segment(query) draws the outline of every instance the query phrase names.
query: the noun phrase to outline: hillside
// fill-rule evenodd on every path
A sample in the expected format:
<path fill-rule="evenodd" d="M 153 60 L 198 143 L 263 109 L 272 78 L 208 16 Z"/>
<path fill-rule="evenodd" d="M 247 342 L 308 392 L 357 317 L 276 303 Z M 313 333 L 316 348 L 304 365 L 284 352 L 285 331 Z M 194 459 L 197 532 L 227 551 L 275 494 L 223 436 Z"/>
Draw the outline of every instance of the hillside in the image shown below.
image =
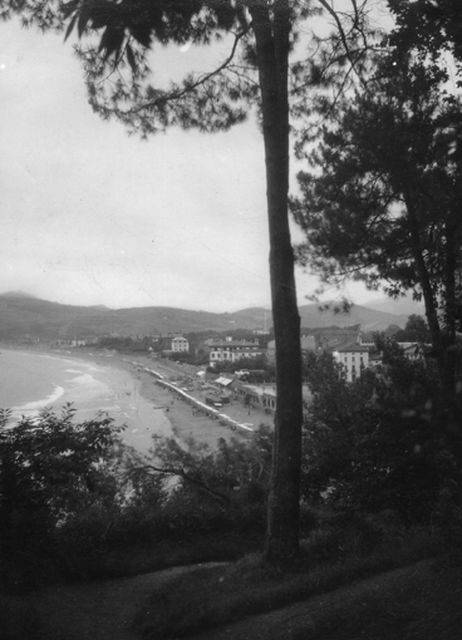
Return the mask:
<path fill-rule="evenodd" d="M 101 306 L 87 307 L 66 305 L 35 298 L 21 292 L 12 292 L 0 295 L 0 340 L 20 340 L 28 337 L 49 340 L 112 334 L 123 335 L 149 335 L 158 334 L 165 335 L 169 332 L 215 331 L 222 332 L 238 328 L 252 330 L 272 327 L 271 315 L 269 311 L 259 307 L 243 309 L 232 313 L 216 313 L 167 307 L 148 307 L 121 309 L 114 310 Z M 383 330 L 392 324 L 404 327 L 408 316 L 394 314 L 361 306 L 354 306 L 348 314 L 336 314 L 331 311 L 320 311 L 316 303 L 300 306 L 301 322 L 303 328 L 325 327 L 335 325 L 341 327 L 359 324 L 366 330 Z"/>
<path fill-rule="evenodd" d="M 380 331 L 384 330 L 391 325 L 396 325 L 403 329 L 409 316 L 400 314 L 399 315 L 358 305 L 354 305 L 348 313 L 336 313 L 330 310 L 319 311 L 317 304 L 311 304 L 300 307 L 301 323 L 303 327 L 326 327 L 335 325 L 341 327 L 359 324 L 363 330 L 372 331 Z"/>
<path fill-rule="evenodd" d="M 414 300 L 411 296 L 404 296 L 397 299 L 385 298 L 379 298 L 368 302 L 368 308 L 381 311 L 385 311 L 397 315 L 404 315 L 408 317 L 413 314 L 420 315 L 424 315 L 425 311 L 425 307 L 423 302 Z"/>

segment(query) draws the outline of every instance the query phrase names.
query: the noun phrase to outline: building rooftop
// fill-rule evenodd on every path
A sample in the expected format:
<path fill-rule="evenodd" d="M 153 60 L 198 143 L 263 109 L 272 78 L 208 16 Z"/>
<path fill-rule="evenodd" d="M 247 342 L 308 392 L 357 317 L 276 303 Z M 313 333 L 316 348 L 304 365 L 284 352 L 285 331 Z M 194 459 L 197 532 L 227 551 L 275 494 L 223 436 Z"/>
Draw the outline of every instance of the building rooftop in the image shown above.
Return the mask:
<path fill-rule="evenodd" d="M 360 344 L 356 342 L 350 343 L 339 347 L 333 350 L 342 353 L 351 352 L 371 352 L 372 349 L 370 345 Z"/>
<path fill-rule="evenodd" d="M 207 342 L 209 347 L 254 347 L 261 348 L 258 342 L 251 341 L 245 340 L 229 340 L 217 339 L 213 339 Z"/>

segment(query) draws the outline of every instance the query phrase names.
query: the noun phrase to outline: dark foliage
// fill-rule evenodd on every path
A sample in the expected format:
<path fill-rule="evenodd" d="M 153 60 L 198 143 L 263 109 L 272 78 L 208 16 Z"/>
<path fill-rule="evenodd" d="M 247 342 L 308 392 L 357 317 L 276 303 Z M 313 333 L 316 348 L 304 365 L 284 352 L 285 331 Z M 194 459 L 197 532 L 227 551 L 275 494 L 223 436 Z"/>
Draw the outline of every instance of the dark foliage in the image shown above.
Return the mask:
<path fill-rule="evenodd" d="M 456 517 L 460 504 L 462 481 L 456 453 L 460 448 L 460 443 L 448 443 L 438 426 L 439 401 L 434 370 L 423 362 L 411 362 L 402 356 L 399 349 L 395 349 L 384 344 L 385 350 L 382 367 L 375 371 L 367 371 L 353 384 L 344 383 L 337 374 L 333 363 L 328 363 L 328 356 L 312 356 L 311 370 L 316 382 L 313 386 L 313 402 L 308 408 L 305 429 L 305 452 L 303 472 L 303 492 L 306 499 L 335 504 L 336 508 L 374 513 L 389 509 L 406 523 L 451 520 L 450 511 Z"/>
<path fill-rule="evenodd" d="M 431 335 L 429 331 L 428 326 L 423 317 L 414 314 L 409 317 L 404 329 L 397 331 L 394 335 L 395 340 L 399 342 L 416 342 L 420 344 L 431 343 Z"/>
<path fill-rule="evenodd" d="M 129 573 L 137 570 L 137 566 L 165 566 L 178 560 L 232 557 L 237 547 L 254 548 L 256 535 L 261 537 L 265 524 L 265 504 L 271 457 L 271 444 L 268 430 L 261 430 L 247 443 L 221 441 L 216 452 L 191 442 L 189 447 L 180 447 L 176 441 L 158 439 L 149 458 L 141 457 L 122 446 L 112 420 L 103 416 L 81 423 L 75 423 L 73 409 L 66 406 L 61 415 L 45 412 L 36 420 L 23 418 L 17 425 L 9 425 L 9 412 L 3 412 L 0 439 L 0 551 L 2 589 L 23 591 L 52 581 L 85 579 Z M 150 564 L 120 560 L 119 555 L 136 556 L 139 545 L 144 545 L 153 559 Z M 206 549 L 200 539 L 209 540 L 210 549 Z M 220 536 L 228 543 L 216 544 Z"/>
<path fill-rule="evenodd" d="M 396 18 L 397 25 L 391 36 L 390 41 L 396 48 L 399 55 L 407 54 L 410 49 L 429 53 L 436 58 L 443 51 L 451 51 L 457 59 L 462 60 L 462 7 L 458 0 L 419 0 L 412 2 L 405 0 L 387 0 L 390 8 Z"/>
<path fill-rule="evenodd" d="M 447 70 L 439 65 L 408 57 L 396 62 L 388 52 L 372 58 L 367 85 L 359 87 L 350 97 L 335 102 L 320 99 L 318 113 L 322 118 L 317 146 L 305 155 L 312 169 L 298 173 L 302 196 L 294 202 L 293 212 L 306 233 L 307 243 L 299 248 L 299 259 L 322 275 L 323 281 L 338 283 L 349 277 L 363 281 L 371 289 L 383 288 L 393 298 L 410 291 L 417 299 L 423 299 L 434 357 L 439 370 L 438 385 L 447 405 L 449 429 L 457 423 L 456 363 L 458 352 L 456 333 L 461 327 L 462 292 L 461 285 L 462 255 L 461 249 L 462 219 L 459 211 L 462 159 L 460 145 L 461 103 L 458 95 L 445 89 Z"/>
<path fill-rule="evenodd" d="M 4 565 L 2 581 L 24 587 L 27 583 L 49 578 L 46 574 L 47 561 L 56 553 L 57 540 L 73 521 L 84 515 L 98 528 L 96 514 L 113 512 L 117 505 L 118 483 L 112 471 L 117 464 L 117 431 L 109 417 L 101 415 L 93 420 L 80 423 L 74 421 L 74 411 L 71 406 L 66 406 L 60 415 L 45 410 L 38 419 L 22 418 L 16 426 L 11 426 L 9 412 L 2 411 L 0 422 L 0 552 Z M 104 530 L 97 531 L 101 536 Z"/>

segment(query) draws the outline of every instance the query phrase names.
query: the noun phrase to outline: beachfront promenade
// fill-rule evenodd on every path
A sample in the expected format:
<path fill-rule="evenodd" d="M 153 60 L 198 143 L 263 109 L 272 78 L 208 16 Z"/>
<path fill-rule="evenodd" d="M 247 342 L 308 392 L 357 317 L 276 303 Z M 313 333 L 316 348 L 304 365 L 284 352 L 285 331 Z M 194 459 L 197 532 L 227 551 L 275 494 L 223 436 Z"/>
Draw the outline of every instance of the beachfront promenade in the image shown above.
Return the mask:
<path fill-rule="evenodd" d="M 159 372 L 146 366 L 142 363 L 135 361 L 131 361 L 132 365 L 148 374 L 154 379 L 155 383 L 170 391 L 180 399 L 189 404 L 192 408 L 200 413 L 218 421 L 223 426 L 227 426 L 234 430 L 240 430 L 253 433 L 254 429 L 249 424 L 241 422 L 214 408 L 208 405 L 171 382 L 165 379 L 165 376 Z"/>

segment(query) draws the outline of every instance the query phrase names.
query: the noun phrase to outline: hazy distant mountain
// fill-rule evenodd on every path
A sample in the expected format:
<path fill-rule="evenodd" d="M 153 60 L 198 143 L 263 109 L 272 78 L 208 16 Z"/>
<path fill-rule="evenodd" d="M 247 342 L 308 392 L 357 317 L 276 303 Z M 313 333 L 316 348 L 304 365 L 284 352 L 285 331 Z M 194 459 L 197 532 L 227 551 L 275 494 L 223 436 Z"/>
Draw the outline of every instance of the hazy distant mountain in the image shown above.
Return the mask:
<path fill-rule="evenodd" d="M 16 291 L 12 291 L 6 292 L 3 294 L 1 294 L 2 296 L 10 298 L 21 298 L 36 299 L 36 297 L 29 293 L 21 291 L 22 290 L 18 290 Z"/>
<path fill-rule="evenodd" d="M 269 329 L 272 324 L 271 313 L 266 309 L 258 307 L 245 309 L 231 313 L 215 313 L 204 311 L 196 311 L 167 307 L 144 307 L 113 310 L 103 306 L 88 307 L 65 305 L 35 298 L 19 292 L 11 292 L 0 295 L 0 340 L 19 340 L 27 336 L 51 340 L 77 337 L 100 336 L 109 334 L 126 335 L 147 335 L 158 334 L 165 335 L 169 332 L 214 331 L 222 332 L 233 329 Z M 320 311 L 317 304 L 300 306 L 301 322 L 303 328 L 325 327 L 335 325 L 341 327 L 359 324 L 366 330 L 383 330 L 393 324 L 404 327 L 408 315 L 398 315 L 362 306 L 354 306 L 349 314 L 336 314 L 331 311 Z"/>
<path fill-rule="evenodd" d="M 384 330 L 391 325 L 396 325 L 403 329 L 408 319 L 408 315 L 389 313 L 385 311 L 376 310 L 365 306 L 355 305 L 350 309 L 349 313 L 336 313 L 332 310 L 320 311 L 318 305 L 314 304 L 311 304 L 300 307 L 301 323 L 303 327 L 326 327 L 335 325 L 341 327 L 359 324 L 363 330 L 372 331 L 380 331 Z"/>
<path fill-rule="evenodd" d="M 423 302 L 418 302 L 412 299 L 412 297 L 406 296 L 396 300 L 389 298 L 379 298 L 367 303 L 367 307 L 375 310 L 382 311 L 398 315 L 405 315 L 408 317 L 413 314 L 420 315 L 424 315 L 425 311 Z"/>

